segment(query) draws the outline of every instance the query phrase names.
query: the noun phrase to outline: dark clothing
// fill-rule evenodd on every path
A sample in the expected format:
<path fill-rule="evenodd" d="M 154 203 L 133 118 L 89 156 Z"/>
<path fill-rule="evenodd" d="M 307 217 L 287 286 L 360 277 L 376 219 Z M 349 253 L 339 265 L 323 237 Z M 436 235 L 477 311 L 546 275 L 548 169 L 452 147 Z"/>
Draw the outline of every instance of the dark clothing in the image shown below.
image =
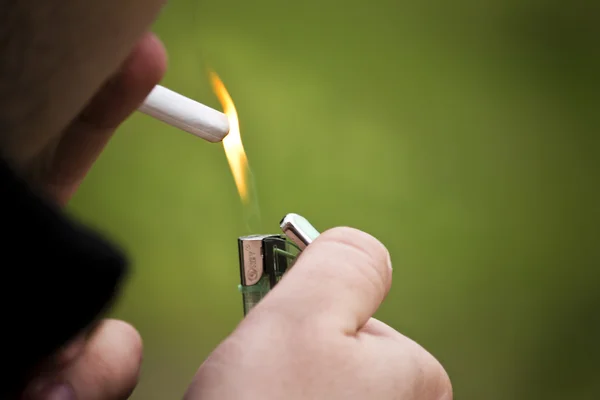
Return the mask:
<path fill-rule="evenodd" d="M 20 386 L 35 366 L 101 316 L 116 295 L 127 268 L 125 256 L 100 236 L 72 220 L 60 209 L 34 191 L 10 169 L 7 164 L 0 160 L 0 205 L 2 234 L 0 243 L 1 299 L 2 309 L 0 335 L 1 357 L 3 364 L 0 398 L 6 398 L 7 391 L 20 390 Z"/>

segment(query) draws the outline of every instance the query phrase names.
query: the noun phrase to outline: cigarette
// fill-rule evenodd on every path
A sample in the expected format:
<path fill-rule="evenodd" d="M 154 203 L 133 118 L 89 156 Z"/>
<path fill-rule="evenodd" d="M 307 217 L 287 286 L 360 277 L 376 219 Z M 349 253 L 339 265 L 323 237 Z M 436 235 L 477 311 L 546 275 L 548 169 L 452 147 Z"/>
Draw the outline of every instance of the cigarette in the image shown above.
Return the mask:
<path fill-rule="evenodd" d="M 143 113 L 174 127 L 213 143 L 222 141 L 229 132 L 229 121 L 225 114 L 164 87 L 157 84 L 148 96 L 138 110 Z"/>

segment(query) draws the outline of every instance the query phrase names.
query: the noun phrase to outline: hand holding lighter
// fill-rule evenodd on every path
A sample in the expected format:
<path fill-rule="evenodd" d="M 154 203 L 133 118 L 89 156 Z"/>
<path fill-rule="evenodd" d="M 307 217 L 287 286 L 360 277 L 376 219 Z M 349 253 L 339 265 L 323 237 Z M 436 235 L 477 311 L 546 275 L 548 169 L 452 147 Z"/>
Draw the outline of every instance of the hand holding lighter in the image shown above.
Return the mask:
<path fill-rule="evenodd" d="M 300 253 L 319 236 L 319 232 L 302 216 L 292 213 L 287 215 L 280 221 L 280 228 L 284 234 L 253 235 L 238 237 L 239 262 L 241 283 L 239 286 L 243 299 L 244 316 L 248 314 L 252 308 L 258 304 L 292 266 Z"/>

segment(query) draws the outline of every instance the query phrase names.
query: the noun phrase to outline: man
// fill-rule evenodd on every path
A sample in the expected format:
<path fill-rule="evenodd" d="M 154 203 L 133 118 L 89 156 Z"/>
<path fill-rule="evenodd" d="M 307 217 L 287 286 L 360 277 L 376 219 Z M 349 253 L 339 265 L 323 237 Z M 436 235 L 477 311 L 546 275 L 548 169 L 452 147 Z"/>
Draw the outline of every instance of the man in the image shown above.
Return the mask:
<path fill-rule="evenodd" d="M 126 322 L 99 319 L 116 295 L 126 267 L 125 259 L 113 245 L 71 220 L 62 210 L 117 127 L 133 112 L 162 77 L 166 67 L 166 54 L 159 40 L 147 31 L 162 7 L 163 0 L 24 0 L 20 1 L 0 0 L 0 99 L 0 140 L 3 225 L 6 235 L 2 241 L 3 299 L 3 398 L 82 400 L 113 400 L 127 398 L 136 385 L 142 357 L 141 337 Z M 390 288 L 392 272 L 388 251 L 375 238 L 351 228 L 336 228 L 323 233 L 304 253 L 285 279 L 258 305 L 200 367 L 186 394 L 187 400 L 266 399 L 364 399 L 439 400 L 452 398 L 451 384 L 441 365 L 421 347 L 381 322 L 371 318 Z M 312 279 L 318 269 L 320 280 Z"/>

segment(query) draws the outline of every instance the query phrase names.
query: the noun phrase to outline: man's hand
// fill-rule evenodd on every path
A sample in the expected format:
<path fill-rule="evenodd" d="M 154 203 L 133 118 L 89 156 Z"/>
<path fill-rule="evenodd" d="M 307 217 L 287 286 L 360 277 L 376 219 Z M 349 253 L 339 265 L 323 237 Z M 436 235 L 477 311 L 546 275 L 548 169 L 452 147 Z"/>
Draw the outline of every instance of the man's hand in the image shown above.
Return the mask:
<path fill-rule="evenodd" d="M 392 270 L 388 253 L 382 244 L 367 234 L 349 228 L 337 228 L 324 233 L 302 253 L 296 264 L 273 290 L 252 310 L 234 333 L 221 344 L 200 368 L 186 395 L 186 400 L 273 399 L 303 399 L 452 400 L 452 390 L 448 376 L 438 361 L 417 344 L 383 323 L 372 318 L 391 286 Z"/>
<path fill-rule="evenodd" d="M 337 228 L 325 232 L 302 253 L 296 264 L 276 287 L 248 315 L 234 332 L 203 363 L 185 396 L 186 400 L 231 400 L 236 399 L 285 400 L 305 399 L 452 400 L 452 390 L 450 380 L 440 363 L 420 346 L 372 316 L 386 296 L 391 286 L 392 270 L 388 252 L 380 242 L 365 233 L 350 228 Z M 92 331 L 89 337 L 76 340 L 56 357 L 38 379 L 34 380 L 24 398 L 33 400 L 118 400 L 126 398 L 136 385 L 141 359 L 142 346 L 139 336 L 131 326 L 119 321 L 107 320 Z"/>

